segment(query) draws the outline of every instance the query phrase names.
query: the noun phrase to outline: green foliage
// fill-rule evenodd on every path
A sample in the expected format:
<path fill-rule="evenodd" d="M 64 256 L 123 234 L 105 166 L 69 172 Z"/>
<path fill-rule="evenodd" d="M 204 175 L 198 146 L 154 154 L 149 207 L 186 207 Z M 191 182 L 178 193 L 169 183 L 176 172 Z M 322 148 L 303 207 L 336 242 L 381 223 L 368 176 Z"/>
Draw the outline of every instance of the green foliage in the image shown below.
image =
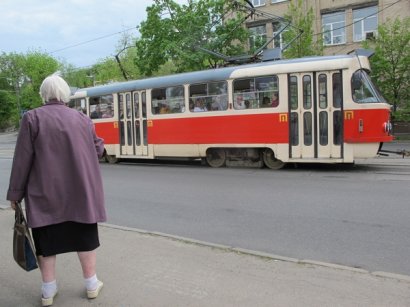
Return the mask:
<path fill-rule="evenodd" d="M 248 36 L 247 30 L 242 27 L 243 17 L 240 12 L 229 19 L 225 19 L 228 13 L 233 11 L 234 2 L 222 0 L 190 0 L 187 5 L 180 5 L 171 0 L 155 0 L 153 5 L 147 8 L 147 20 L 141 23 L 139 29 L 141 36 L 136 42 L 137 52 L 135 63 L 143 75 L 151 75 L 156 73 L 160 67 L 168 62 L 174 63 L 177 72 L 199 70 L 211 67 L 215 67 L 222 62 L 221 59 L 198 49 L 200 47 L 227 55 L 233 55 L 243 51 L 243 46 Z"/>
<path fill-rule="evenodd" d="M 16 106 L 15 95 L 14 95 L 6 90 L 4 90 L 0 89 L 0 130 L 13 126 L 17 123 L 18 119 L 18 112 Z"/>
<path fill-rule="evenodd" d="M 372 70 L 372 77 L 378 86 L 384 96 L 393 106 L 393 111 L 396 118 L 409 120 L 410 106 L 410 17 L 403 19 L 396 18 L 393 22 L 390 20 L 384 24 L 378 27 L 378 36 L 374 39 L 363 43 L 365 48 L 371 48 L 375 50 L 375 55 L 370 59 Z"/>
<path fill-rule="evenodd" d="M 307 11 L 304 7 L 302 0 L 292 0 L 289 4 L 288 11 L 284 16 L 284 18 L 290 21 L 292 26 L 288 28 L 284 34 L 284 38 L 285 44 L 290 42 L 299 35 L 300 29 L 303 33 L 295 40 L 291 44 L 284 52 L 283 54 L 285 58 L 297 58 L 305 56 L 322 55 L 323 53 L 323 44 L 321 38 L 314 39 L 313 24 L 315 17 L 312 6 Z"/>
<path fill-rule="evenodd" d="M 37 107 L 42 103 L 39 94 L 39 89 L 41 84 L 45 77 L 57 71 L 59 64 L 54 58 L 44 53 L 37 51 L 31 51 L 25 54 L 9 53 L 2 53 L 0 56 L 0 83 L 1 103 L 0 108 L 1 126 L 13 125 L 18 123 L 20 112 Z"/>
<path fill-rule="evenodd" d="M 62 74 L 64 78 L 71 87 L 78 88 L 83 88 L 94 85 L 93 84 L 93 82 L 92 75 L 88 74 L 90 69 L 78 69 L 76 68 L 72 65 L 64 65 L 62 69 Z"/>

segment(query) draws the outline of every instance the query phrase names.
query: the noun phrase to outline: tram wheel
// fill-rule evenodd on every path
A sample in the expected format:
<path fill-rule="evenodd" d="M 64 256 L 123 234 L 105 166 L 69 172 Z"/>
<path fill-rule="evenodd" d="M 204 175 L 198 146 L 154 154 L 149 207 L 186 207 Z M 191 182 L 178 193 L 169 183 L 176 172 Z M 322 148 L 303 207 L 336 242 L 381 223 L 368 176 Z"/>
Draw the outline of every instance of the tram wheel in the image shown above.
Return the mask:
<path fill-rule="evenodd" d="M 206 154 L 206 161 L 208 165 L 215 168 L 224 166 L 226 162 L 226 153 L 224 149 L 216 148 L 214 149 L 209 149 Z"/>
<path fill-rule="evenodd" d="M 286 164 L 280 160 L 275 158 L 275 156 L 274 152 L 270 149 L 266 149 L 263 153 L 263 159 L 264 163 L 268 168 L 276 170 L 280 169 Z"/>
<path fill-rule="evenodd" d="M 110 164 L 113 164 L 118 163 L 118 158 L 116 156 L 110 155 L 106 155 L 105 157 L 107 162 Z"/>

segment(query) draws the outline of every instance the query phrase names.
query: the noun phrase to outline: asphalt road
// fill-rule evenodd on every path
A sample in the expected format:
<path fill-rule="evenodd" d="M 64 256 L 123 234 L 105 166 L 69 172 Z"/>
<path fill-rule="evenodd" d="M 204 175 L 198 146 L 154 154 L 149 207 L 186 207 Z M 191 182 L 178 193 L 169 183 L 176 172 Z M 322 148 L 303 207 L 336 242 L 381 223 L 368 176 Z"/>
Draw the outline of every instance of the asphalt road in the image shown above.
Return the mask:
<path fill-rule="evenodd" d="M 109 223 L 160 232 L 238 247 L 262 251 L 284 256 L 328 262 L 363 268 L 372 271 L 382 271 L 410 275 L 410 263 L 407 258 L 410 253 L 410 208 L 409 203 L 410 159 L 395 156 L 359 161 L 354 166 L 310 165 L 289 166 L 279 171 L 265 169 L 231 168 L 212 169 L 199 164 L 177 163 L 124 163 L 116 165 L 101 164 L 105 188 Z M 7 147 L 14 142 L 12 137 L 0 137 L 0 159 L 1 185 L 0 198 L 4 199 L 11 162 Z M 409 143 L 395 143 L 385 147 L 393 150 L 405 148 L 410 149 Z"/>

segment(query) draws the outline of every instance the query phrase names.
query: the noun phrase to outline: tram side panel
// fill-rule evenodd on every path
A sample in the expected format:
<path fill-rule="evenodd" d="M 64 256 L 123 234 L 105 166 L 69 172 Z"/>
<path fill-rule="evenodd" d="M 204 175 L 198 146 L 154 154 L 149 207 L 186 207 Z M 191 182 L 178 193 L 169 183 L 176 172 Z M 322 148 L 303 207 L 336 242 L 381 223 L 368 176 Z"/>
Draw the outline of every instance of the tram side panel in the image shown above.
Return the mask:
<path fill-rule="evenodd" d="M 384 104 L 379 104 L 378 108 L 375 106 L 369 105 L 360 109 L 349 109 L 344 111 L 344 140 L 346 144 L 351 150 L 351 154 L 353 158 L 367 158 L 376 156 L 381 142 L 389 142 L 393 140 L 393 136 L 389 132 L 388 126 L 390 122 L 390 112 L 389 107 Z"/>

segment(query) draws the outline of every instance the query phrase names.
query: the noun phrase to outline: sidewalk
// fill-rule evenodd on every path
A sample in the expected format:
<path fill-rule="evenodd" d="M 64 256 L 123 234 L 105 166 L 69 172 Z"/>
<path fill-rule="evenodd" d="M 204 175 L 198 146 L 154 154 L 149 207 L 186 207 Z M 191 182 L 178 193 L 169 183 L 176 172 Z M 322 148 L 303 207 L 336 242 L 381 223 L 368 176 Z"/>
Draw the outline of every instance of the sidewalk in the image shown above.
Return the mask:
<path fill-rule="evenodd" d="M 98 276 L 104 281 L 105 286 L 97 299 L 90 301 L 85 298 L 85 293 L 79 261 L 74 253 L 57 256 L 57 269 L 59 292 L 55 300 L 54 306 L 165 306 L 236 306 L 406 306 L 410 306 L 410 277 L 406 276 L 372 273 L 362 270 L 293 259 L 274 260 L 271 255 L 235 250 L 228 247 L 206 245 L 198 242 L 169 237 L 159 234 L 150 234 L 131 229 L 106 225 L 100 225 L 101 246 L 98 250 Z M 0 306 L 40 306 L 40 270 L 27 273 L 18 267 L 12 258 L 12 227 L 15 213 L 10 209 L 0 209 L 0 297 Z"/>

